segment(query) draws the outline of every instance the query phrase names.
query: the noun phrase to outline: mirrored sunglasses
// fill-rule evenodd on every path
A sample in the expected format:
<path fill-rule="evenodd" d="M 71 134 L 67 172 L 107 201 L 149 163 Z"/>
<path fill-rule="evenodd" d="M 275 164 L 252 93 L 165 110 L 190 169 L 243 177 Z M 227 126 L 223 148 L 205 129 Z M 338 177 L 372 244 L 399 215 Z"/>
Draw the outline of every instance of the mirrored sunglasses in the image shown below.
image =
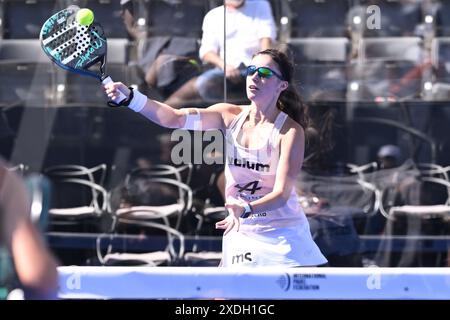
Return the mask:
<path fill-rule="evenodd" d="M 252 75 L 256 73 L 254 72 L 258 72 L 258 76 L 261 78 L 265 78 L 269 79 L 270 78 L 274 75 L 281 80 L 284 80 L 282 76 L 273 70 L 267 67 L 257 67 L 253 65 L 251 65 L 247 67 L 247 76 L 251 76 Z"/>

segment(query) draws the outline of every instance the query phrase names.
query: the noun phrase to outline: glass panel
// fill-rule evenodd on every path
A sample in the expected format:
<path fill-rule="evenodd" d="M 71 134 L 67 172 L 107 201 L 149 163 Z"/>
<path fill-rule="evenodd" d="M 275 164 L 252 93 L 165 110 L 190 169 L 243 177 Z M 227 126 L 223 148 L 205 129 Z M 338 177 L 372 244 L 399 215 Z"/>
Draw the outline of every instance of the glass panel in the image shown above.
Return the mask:
<path fill-rule="evenodd" d="M 44 174 L 53 166 L 76 165 L 88 171 L 100 166 L 103 171 L 92 176 L 71 177 L 85 182 L 65 185 L 53 192 L 55 209 L 88 210 L 63 222 L 60 214 L 47 230 L 49 244 L 64 265 L 104 265 L 107 254 L 160 252 L 163 258 L 133 256 L 123 261 L 114 255 L 111 264 L 128 264 L 213 266 L 220 262 L 223 232 L 214 225 L 228 215 L 224 207 L 225 179 L 224 171 L 225 149 L 223 133 L 219 131 L 170 130 L 157 125 L 127 108 L 109 108 L 101 83 L 97 79 L 60 69 L 45 56 L 38 38 L 41 25 L 51 14 L 73 4 L 93 9 L 97 22 L 103 23 L 108 42 L 107 74 L 153 99 L 177 108 L 206 108 L 221 101 L 243 106 L 251 103 L 247 96 L 247 69 L 256 53 L 270 46 L 285 52 L 295 67 L 290 85 L 300 93 L 311 121 L 305 125 L 305 153 L 301 171 L 295 186 L 313 238 L 333 267 L 449 267 L 449 230 L 450 101 L 448 4 L 444 1 L 346 0 L 139 0 L 120 1 L 98 0 L 60 0 L 56 1 L 2 0 L 0 7 L 0 154 L 19 175 Z M 272 79 L 270 70 L 255 64 L 256 77 Z M 153 173 L 131 183 L 127 179 L 137 170 Z M 155 177 L 178 182 L 169 186 L 153 185 Z M 166 211 L 155 218 L 155 206 L 167 206 Z M 59 202 L 71 200 L 69 208 L 60 208 Z M 124 221 L 118 221 L 118 211 Z M 183 251 L 191 255 L 180 256 Z"/>

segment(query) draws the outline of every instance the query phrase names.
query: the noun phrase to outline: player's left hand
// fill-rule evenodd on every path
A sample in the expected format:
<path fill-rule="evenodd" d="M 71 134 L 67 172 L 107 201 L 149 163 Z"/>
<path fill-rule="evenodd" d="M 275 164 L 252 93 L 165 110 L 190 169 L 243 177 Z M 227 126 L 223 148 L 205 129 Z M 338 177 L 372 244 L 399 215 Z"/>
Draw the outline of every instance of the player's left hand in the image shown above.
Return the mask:
<path fill-rule="evenodd" d="M 228 234 L 236 225 L 236 232 L 240 231 L 239 230 L 240 222 L 239 223 L 239 218 L 233 217 L 235 216 L 231 213 L 229 213 L 229 215 L 224 219 L 216 223 L 216 229 L 225 229 L 224 234 L 224 235 Z"/>
<path fill-rule="evenodd" d="M 238 202 L 228 202 L 224 205 L 229 214 L 226 218 L 216 223 L 216 228 L 219 229 L 225 229 L 224 235 L 225 235 L 229 232 L 235 227 L 236 227 L 236 232 L 238 232 L 240 227 L 240 217 L 244 211 L 244 207 L 242 203 Z"/>

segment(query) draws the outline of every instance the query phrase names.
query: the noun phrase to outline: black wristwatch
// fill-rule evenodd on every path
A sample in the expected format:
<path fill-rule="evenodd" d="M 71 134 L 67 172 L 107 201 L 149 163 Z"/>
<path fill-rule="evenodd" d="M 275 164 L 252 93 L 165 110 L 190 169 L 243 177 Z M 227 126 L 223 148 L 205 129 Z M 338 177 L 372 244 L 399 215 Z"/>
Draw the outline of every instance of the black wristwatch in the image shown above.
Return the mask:
<path fill-rule="evenodd" d="M 253 209 L 251 205 L 249 204 L 251 203 L 245 203 L 244 206 L 244 211 L 241 215 L 240 217 L 245 219 L 249 217 L 249 215 L 253 213 Z"/>

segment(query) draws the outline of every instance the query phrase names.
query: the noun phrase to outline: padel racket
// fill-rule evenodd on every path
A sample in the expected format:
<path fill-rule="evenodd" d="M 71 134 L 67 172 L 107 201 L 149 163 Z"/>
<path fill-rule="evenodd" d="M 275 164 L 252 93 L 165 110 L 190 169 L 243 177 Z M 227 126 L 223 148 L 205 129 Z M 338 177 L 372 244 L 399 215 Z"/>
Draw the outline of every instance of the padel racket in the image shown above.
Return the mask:
<path fill-rule="evenodd" d="M 43 25 L 40 34 L 41 45 L 45 53 L 55 64 L 68 71 L 96 78 L 104 84 L 112 82 L 112 79 L 106 73 L 107 41 L 102 27 L 99 23 L 94 22 L 87 26 L 79 24 L 75 16 L 80 9 L 77 5 L 73 5 L 56 13 L 49 18 Z M 108 106 L 116 106 L 127 98 L 122 92 L 119 97 L 113 100 L 114 103 L 108 102 Z"/>

